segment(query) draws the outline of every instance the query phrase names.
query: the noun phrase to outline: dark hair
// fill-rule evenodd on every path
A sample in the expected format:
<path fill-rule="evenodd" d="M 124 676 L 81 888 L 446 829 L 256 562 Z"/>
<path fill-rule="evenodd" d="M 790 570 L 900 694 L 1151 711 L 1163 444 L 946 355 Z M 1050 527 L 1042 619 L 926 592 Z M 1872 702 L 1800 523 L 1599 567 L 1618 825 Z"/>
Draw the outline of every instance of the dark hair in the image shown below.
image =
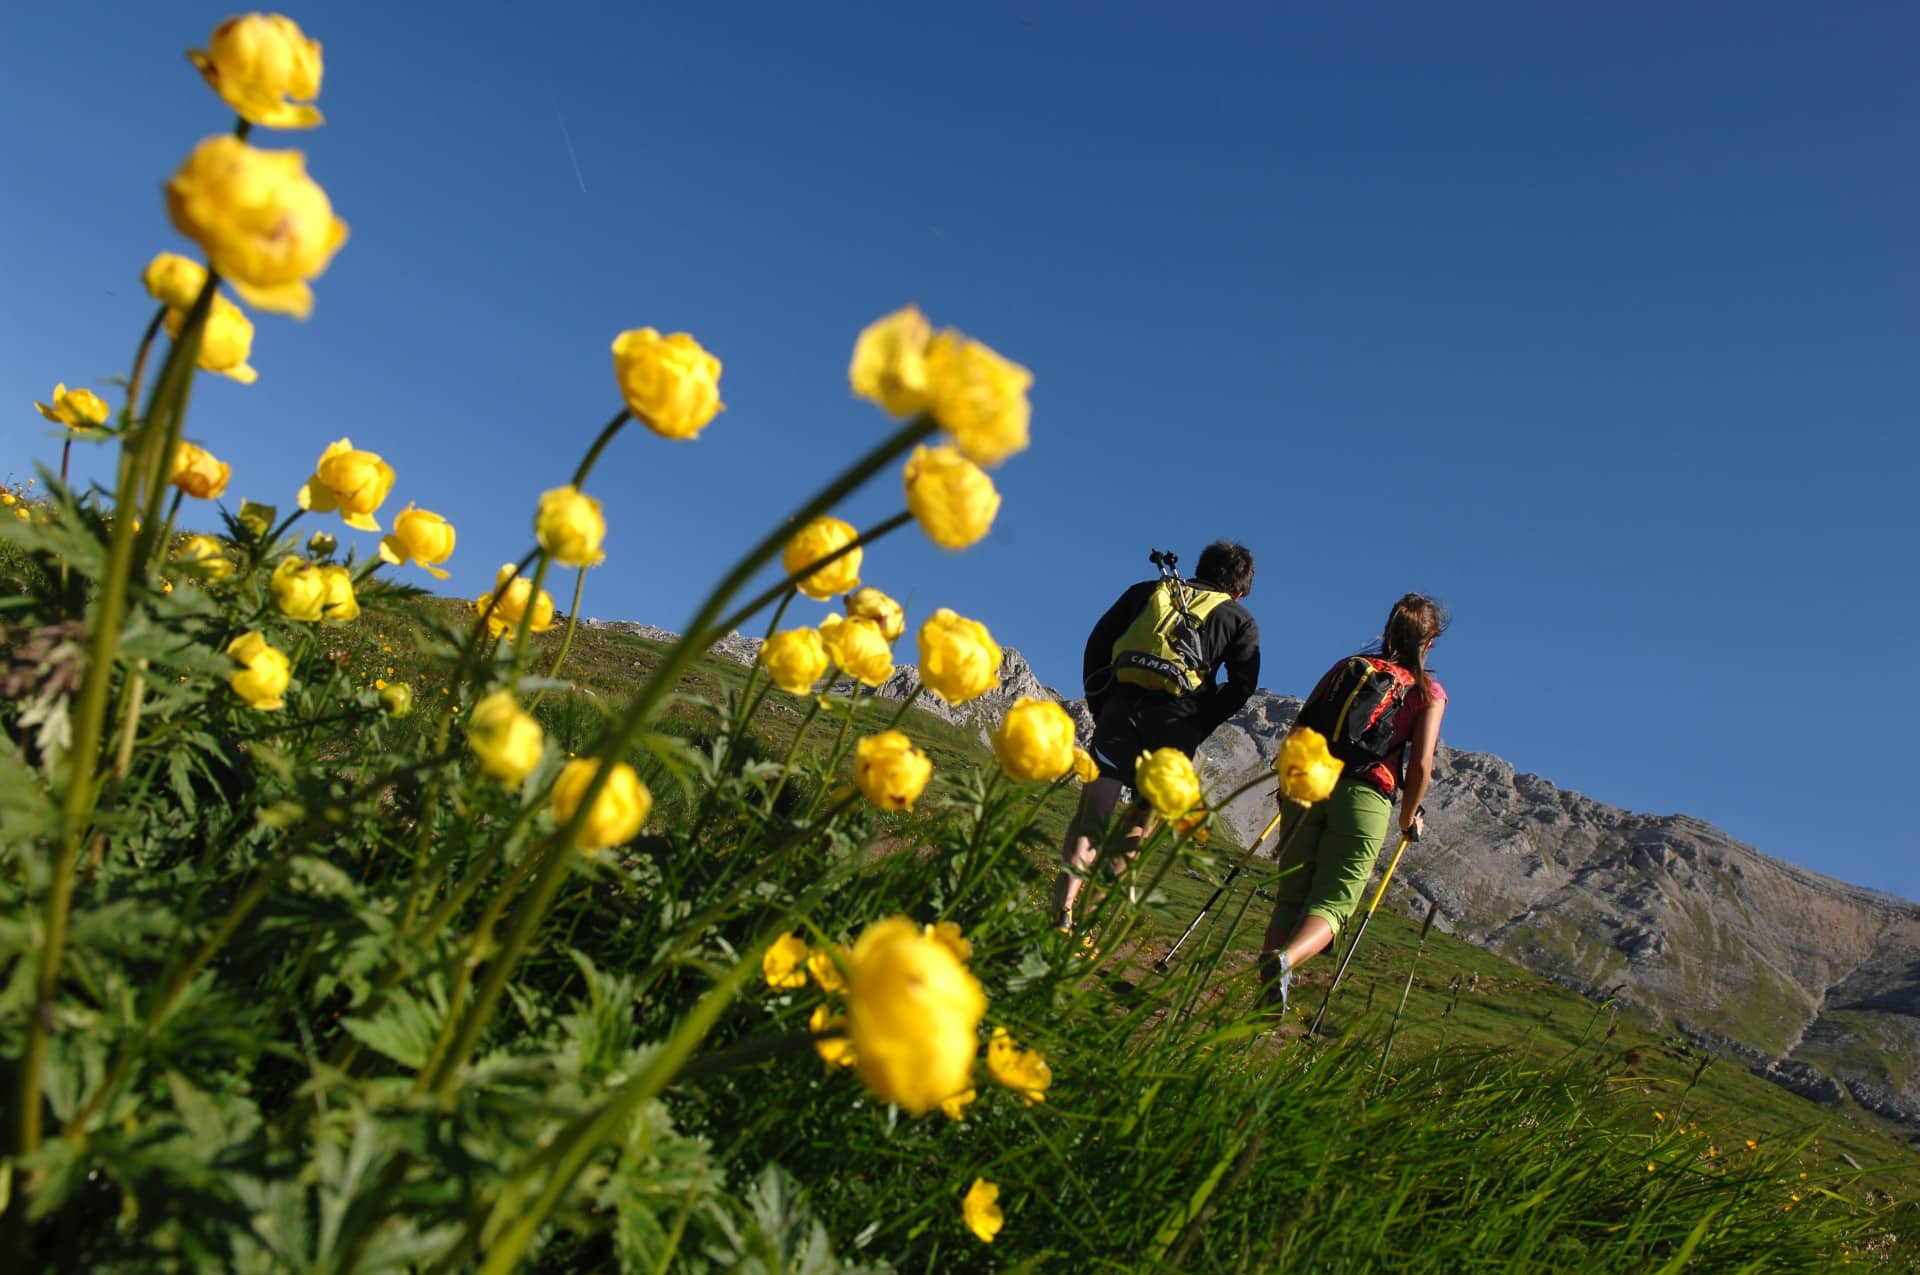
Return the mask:
<path fill-rule="evenodd" d="M 1243 596 L 1250 594 L 1254 577 L 1254 561 L 1250 550 L 1235 542 L 1221 539 L 1207 546 L 1200 554 L 1195 572 L 1196 580 L 1216 585 L 1225 591 Z"/>
<path fill-rule="evenodd" d="M 1431 692 L 1431 682 L 1424 665 L 1424 644 L 1446 632 L 1450 618 L 1444 606 L 1432 598 L 1416 593 L 1407 593 L 1394 604 L 1385 625 L 1381 642 L 1382 654 L 1391 661 L 1414 672 L 1424 692 Z"/>

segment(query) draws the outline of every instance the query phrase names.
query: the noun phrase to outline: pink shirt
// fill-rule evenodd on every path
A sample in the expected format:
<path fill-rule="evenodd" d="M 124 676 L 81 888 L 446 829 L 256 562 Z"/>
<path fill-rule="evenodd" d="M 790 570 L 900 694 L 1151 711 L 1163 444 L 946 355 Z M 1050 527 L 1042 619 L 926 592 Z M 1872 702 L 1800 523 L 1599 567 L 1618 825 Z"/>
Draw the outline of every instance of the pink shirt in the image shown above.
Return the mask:
<path fill-rule="evenodd" d="M 1390 758 L 1360 772 L 1359 776 L 1391 797 L 1404 783 L 1404 747 L 1411 738 L 1430 704 L 1445 703 L 1448 697 L 1440 683 L 1429 674 L 1428 679 L 1431 685 L 1431 696 L 1417 684 L 1411 688 L 1395 714 Z"/>

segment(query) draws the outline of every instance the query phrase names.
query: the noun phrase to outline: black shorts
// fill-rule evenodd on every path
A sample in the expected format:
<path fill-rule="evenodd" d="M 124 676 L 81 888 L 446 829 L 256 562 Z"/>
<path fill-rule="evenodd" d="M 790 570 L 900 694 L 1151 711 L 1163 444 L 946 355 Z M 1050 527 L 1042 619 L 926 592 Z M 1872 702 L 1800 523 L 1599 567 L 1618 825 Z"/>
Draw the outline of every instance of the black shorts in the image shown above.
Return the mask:
<path fill-rule="evenodd" d="M 1202 741 L 1194 738 L 1194 726 L 1188 721 L 1167 715 L 1166 707 L 1174 702 L 1167 697 L 1146 693 L 1136 696 L 1116 691 L 1102 707 L 1091 736 L 1089 750 L 1102 776 L 1113 779 L 1132 789 L 1135 782 L 1135 764 L 1140 755 L 1163 747 L 1173 747 L 1191 759 Z"/>

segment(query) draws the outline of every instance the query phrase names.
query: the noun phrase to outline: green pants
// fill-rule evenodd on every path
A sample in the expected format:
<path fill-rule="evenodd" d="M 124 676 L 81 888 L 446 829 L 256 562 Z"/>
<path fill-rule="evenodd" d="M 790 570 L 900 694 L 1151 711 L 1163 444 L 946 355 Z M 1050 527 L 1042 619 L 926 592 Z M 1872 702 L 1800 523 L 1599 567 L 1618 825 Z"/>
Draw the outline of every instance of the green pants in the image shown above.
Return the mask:
<path fill-rule="evenodd" d="M 1269 928 L 1289 935 L 1309 916 L 1321 916 L 1337 935 L 1345 921 L 1355 912 L 1372 874 L 1391 823 L 1393 801 L 1370 785 L 1357 780 L 1342 780 L 1328 799 L 1309 807 L 1286 801 L 1280 830 L 1287 843 L 1278 865 L 1283 872 L 1275 887 L 1276 902 Z M 1288 835 L 1298 819 L 1298 830 Z"/>

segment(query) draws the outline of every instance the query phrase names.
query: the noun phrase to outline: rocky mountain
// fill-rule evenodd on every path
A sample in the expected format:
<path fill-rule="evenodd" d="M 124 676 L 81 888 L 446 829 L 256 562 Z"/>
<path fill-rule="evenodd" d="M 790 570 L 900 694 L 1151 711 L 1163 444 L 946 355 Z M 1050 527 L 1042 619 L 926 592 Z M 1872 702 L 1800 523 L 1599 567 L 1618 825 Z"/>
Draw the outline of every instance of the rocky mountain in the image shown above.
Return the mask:
<path fill-rule="evenodd" d="M 1514 768 L 1497 756 L 1447 748 L 1438 751 L 1425 840 L 1408 850 L 1390 897 L 1413 913 L 1438 905 L 1438 925 L 1561 984 L 1594 996 L 1613 994 L 1645 1020 L 1669 1027 L 1806 1096 L 1827 1103 L 1852 1102 L 1920 1131 L 1920 904 L 1837 881 L 1766 855 L 1693 817 L 1636 813 L 1601 803 Z M 1224 793 L 1268 775 L 1279 743 L 1302 701 L 1261 691 L 1207 743 L 1198 760 L 1209 792 Z M 1059 698 L 1087 732 L 1086 707 L 1042 686 L 1025 659 L 1009 647 L 1002 662 L 1000 689 L 956 710 L 928 694 L 920 705 L 950 720 L 975 723 L 985 737 L 1019 695 Z M 1270 784 L 1255 783 L 1222 812 L 1244 843 L 1259 833 L 1273 812 Z M 731 633 L 712 649 L 745 664 L 753 659 L 758 640 Z M 903 663 L 879 694 L 904 698 L 920 685 L 913 665 Z M 662 641 L 674 635 L 648 626 L 613 621 L 602 626 Z"/>

